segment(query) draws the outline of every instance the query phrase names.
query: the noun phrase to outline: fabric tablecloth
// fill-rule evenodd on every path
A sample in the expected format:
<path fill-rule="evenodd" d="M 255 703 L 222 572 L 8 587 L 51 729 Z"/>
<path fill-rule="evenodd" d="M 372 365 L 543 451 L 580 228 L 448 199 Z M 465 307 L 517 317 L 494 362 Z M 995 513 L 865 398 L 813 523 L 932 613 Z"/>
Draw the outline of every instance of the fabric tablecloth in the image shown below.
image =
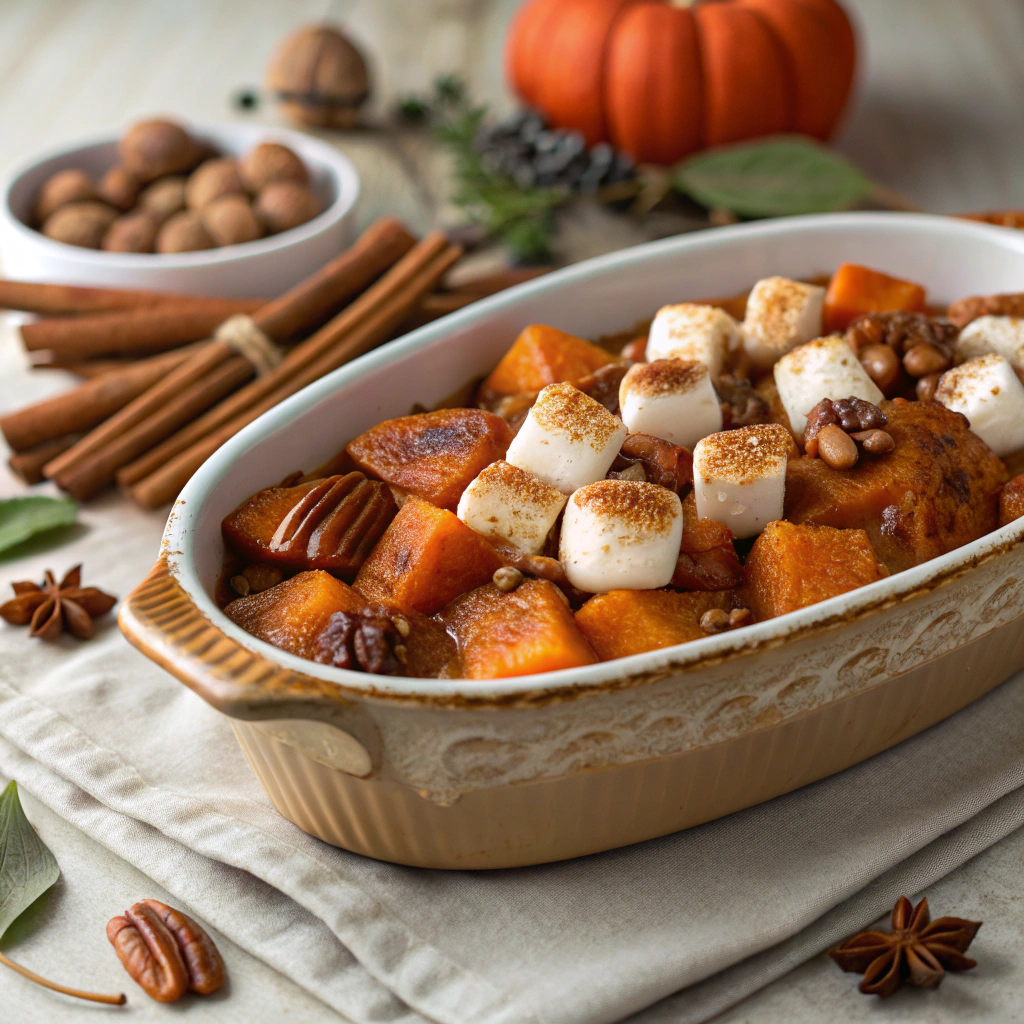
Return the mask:
<path fill-rule="evenodd" d="M 64 637 L 54 645 L 30 640 L 25 629 L 0 627 L 0 773 L 8 774 L 74 824 L 166 887 L 184 906 L 356 1022 L 444 1022 L 600 1024 L 634 1016 L 639 1023 L 703 1021 L 888 911 L 897 896 L 916 892 L 1024 823 L 1024 676 L 1014 679 L 944 723 L 842 774 L 726 819 L 626 849 L 552 866 L 483 873 L 426 871 L 384 864 L 338 850 L 306 835 L 277 814 L 252 775 L 225 719 L 126 644 L 111 617 L 88 644 Z M 144 575 L 155 557 L 162 522 L 112 495 L 86 508 L 59 546 L 37 541 L 15 559 L 0 559 L 0 587 L 85 562 L 85 581 L 124 596 Z M 0 380 L 0 407 L 10 406 L 14 383 Z M 974 946 L 983 954 L 984 930 Z"/>

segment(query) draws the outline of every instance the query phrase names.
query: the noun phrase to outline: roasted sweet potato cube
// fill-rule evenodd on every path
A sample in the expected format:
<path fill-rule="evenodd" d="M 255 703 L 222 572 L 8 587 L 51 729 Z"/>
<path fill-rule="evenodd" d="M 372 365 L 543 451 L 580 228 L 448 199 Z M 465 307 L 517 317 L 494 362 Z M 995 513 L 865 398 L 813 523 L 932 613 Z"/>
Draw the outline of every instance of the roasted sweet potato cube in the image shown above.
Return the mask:
<path fill-rule="evenodd" d="M 456 597 L 488 582 L 503 562 L 489 542 L 464 524 L 452 513 L 414 496 L 407 500 L 356 577 L 355 587 L 369 599 L 388 606 L 430 615 L 440 610 Z"/>
<path fill-rule="evenodd" d="M 819 458 L 792 459 L 787 466 L 785 518 L 793 523 L 865 530 L 875 553 L 891 572 L 898 572 L 973 541 L 997 526 L 999 495 L 1007 475 L 1002 462 L 969 428 L 966 418 L 934 402 L 924 403 L 895 399 L 880 406 L 889 420 L 885 428 L 895 441 L 895 450 L 881 457 L 862 456 L 851 470 L 834 470 Z"/>
<path fill-rule="evenodd" d="M 351 587 L 322 570 L 311 570 L 297 575 L 265 591 L 236 599 L 225 607 L 225 614 L 236 624 L 254 636 L 297 656 L 313 660 L 317 659 L 317 639 L 333 614 L 340 611 L 358 613 L 367 609 L 368 601 Z"/>
<path fill-rule="evenodd" d="M 721 591 L 711 592 L 698 591 L 682 593 L 668 590 L 614 590 L 589 599 L 576 613 L 576 624 L 602 661 L 673 646 L 706 636 L 699 623 L 704 613 L 712 609 L 731 610 L 735 605 L 733 594 Z"/>
<path fill-rule="evenodd" d="M 357 467 L 369 475 L 425 499 L 438 507 L 455 510 L 462 492 L 484 467 L 504 457 L 513 436 L 501 416 L 479 409 L 454 408 L 412 415 L 384 421 L 359 436 L 347 446 L 346 451 Z"/>
<path fill-rule="evenodd" d="M 572 613 L 557 587 L 544 579 L 528 579 L 513 591 L 505 593 L 491 583 L 458 598 L 444 610 L 441 617 L 447 628 L 457 640 L 462 657 L 465 677 L 475 679 L 503 678 L 584 666 L 597 662 L 595 654 L 576 626 Z"/>
<path fill-rule="evenodd" d="M 923 313 L 926 309 L 926 292 L 922 286 L 863 266 L 847 263 L 840 266 L 831 279 L 824 303 L 824 329 L 826 333 L 844 331 L 852 321 L 861 315 L 902 310 Z"/>
<path fill-rule="evenodd" d="M 1024 473 L 1012 478 L 1003 488 L 1000 494 L 999 507 L 999 526 L 1002 527 L 1024 515 Z"/>
<path fill-rule="evenodd" d="M 860 529 L 836 529 L 831 527 L 798 525 L 783 521 L 770 522 L 756 540 L 745 563 L 746 582 L 742 592 L 745 602 L 759 621 L 803 608 L 883 578 L 887 573 L 878 560 L 865 532 Z"/>
<path fill-rule="evenodd" d="M 361 472 L 351 472 L 289 487 L 269 488 L 259 492 L 223 520 L 222 532 L 226 542 L 233 551 L 249 561 L 270 564 L 295 570 L 324 569 L 348 578 L 353 577 L 397 512 L 397 505 L 388 487 L 381 482 L 367 480 Z"/>
<path fill-rule="evenodd" d="M 615 357 L 601 348 L 582 339 L 546 325 L 532 325 L 523 330 L 513 345 L 481 386 L 481 394 L 491 398 L 528 392 L 537 392 L 549 384 L 575 381 L 614 361 Z"/>

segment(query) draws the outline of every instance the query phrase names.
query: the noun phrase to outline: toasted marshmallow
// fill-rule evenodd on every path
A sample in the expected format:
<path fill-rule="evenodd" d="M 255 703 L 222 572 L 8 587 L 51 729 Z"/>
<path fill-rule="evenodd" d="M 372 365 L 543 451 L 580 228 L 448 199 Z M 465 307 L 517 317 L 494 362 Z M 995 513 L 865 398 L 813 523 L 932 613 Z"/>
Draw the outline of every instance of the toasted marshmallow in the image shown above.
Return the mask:
<path fill-rule="evenodd" d="M 768 369 L 782 356 L 797 346 L 821 336 L 823 328 L 823 307 L 826 290 L 822 287 L 806 284 L 781 277 L 770 277 L 757 282 L 749 294 L 743 326 L 743 344 L 753 364 L 760 369 Z"/>
<path fill-rule="evenodd" d="M 680 499 L 674 492 L 654 484 L 629 480 L 611 479 L 592 483 L 575 491 L 569 499 L 561 527 L 559 557 L 570 583 L 582 591 L 600 593 L 615 589 L 651 589 L 667 585 L 673 576 L 682 540 L 683 517 Z"/>
<path fill-rule="evenodd" d="M 877 404 L 884 399 L 882 392 L 867 374 L 854 350 L 837 334 L 812 341 L 796 348 L 783 357 L 775 364 L 773 373 L 779 396 L 795 434 L 802 438 L 806 425 L 807 415 L 822 398 L 837 399 L 855 397 Z"/>
<path fill-rule="evenodd" d="M 632 365 L 620 383 L 619 398 L 622 419 L 630 432 L 640 432 L 653 435 L 690 449 L 703 437 L 720 430 L 722 426 L 721 406 L 711 381 L 710 373 L 705 363 L 672 358 Z"/>
<path fill-rule="evenodd" d="M 464 491 L 458 504 L 457 515 L 470 528 L 486 536 L 497 537 L 530 554 L 539 554 L 567 499 L 564 494 L 527 471 L 502 460 L 485 467 Z"/>
<path fill-rule="evenodd" d="M 1024 318 L 1008 316 L 994 316 L 986 315 L 976 319 L 961 330 L 956 345 L 957 353 L 962 360 L 970 359 L 983 355 L 993 353 L 1003 356 L 1016 369 L 1024 369 Z"/>
<path fill-rule="evenodd" d="M 971 430 L 985 442 L 997 456 L 1003 457 L 1024 448 L 1024 388 L 1009 362 L 1002 355 L 988 354 L 970 360 L 946 372 L 940 380 L 934 398 L 951 410 L 962 413 L 969 421 Z"/>
<path fill-rule="evenodd" d="M 611 466 L 628 432 L 623 423 L 598 402 L 567 383 L 551 384 L 541 390 L 526 419 L 507 451 L 506 460 L 513 465 L 528 471 L 565 494 L 570 494 L 578 488 L 603 478 Z"/>
<path fill-rule="evenodd" d="M 704 304 L 684 303 L 661 307 L 651 324 L 645 354 L 648 361 L 666 358 L 676 358 L 701 362 L 707 366 L 714 379 L 721 374 L 726 353 L 739 347 L 741 340 L 739 325 L 725 310 Z"/>
<path fill-rule="evenodd" d="M 782 519 L 787 461 L 792 441 L 785 428 L 777 424 L 761 424 L 713 434 L 701 440 L 694 450 L 694 492 L 698 516 L 713 519 L 727 526 L 737 538 L 756 536 L 771 521 Z"/>

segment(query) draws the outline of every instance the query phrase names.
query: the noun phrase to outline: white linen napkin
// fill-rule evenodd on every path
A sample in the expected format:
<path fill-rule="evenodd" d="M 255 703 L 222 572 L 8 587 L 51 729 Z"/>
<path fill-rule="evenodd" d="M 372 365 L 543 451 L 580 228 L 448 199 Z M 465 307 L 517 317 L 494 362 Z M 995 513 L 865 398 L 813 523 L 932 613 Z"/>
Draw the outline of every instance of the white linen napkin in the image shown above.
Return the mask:
<path fill-rule="evenodd" d="M 30 641 L 26 630 L 0 625 L 0 772 L 13 777 L 68 820 L 158 881 L 190 910 L 358 1024 L 389 1022 L 605 1024 L 635 1015 L 636 1022 L 703 1021 L 884 913 L 901 893 L 913 894 L 1024 823 L 1024 674 L 937 727 L 842 774 L 726 819 L 626 849 L 557 865 L 483 873 L 426 871 L 379 863 L 336 849 L 306 835 L 277 814 L 254 779 L 224 718 L 130 647 L 110 619 L 91 643 Z M 36 544 L 16 560 L 0 560 L 0 587 L 85 562 L 85 581 L 124 596 L 144 575 L 155 556 L 162 523 L 113 496 L 82 510 L 82 524 L 60 548 Z"/>

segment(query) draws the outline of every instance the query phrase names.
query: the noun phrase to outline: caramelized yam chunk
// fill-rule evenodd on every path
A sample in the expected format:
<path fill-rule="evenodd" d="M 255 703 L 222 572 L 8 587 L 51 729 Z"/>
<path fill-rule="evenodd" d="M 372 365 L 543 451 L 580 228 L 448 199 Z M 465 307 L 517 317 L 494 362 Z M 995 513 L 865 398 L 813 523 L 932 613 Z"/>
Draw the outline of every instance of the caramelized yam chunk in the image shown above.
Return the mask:
<path fill-rule="evenodd" d="M 603 661 L 668 647 L 698 639 L 707 635 L 700 625 L 701 616 L 711 609 L 729 610 L 734 607 L 733 595 L 722 592 L 694 592 L 682 593 L 660 590 L 614 590 L 592 598 L 576 612 L 576 623 L 580 631 Z"/>
<path fill-rule="evenodd" d="M 615 361 L 615 357 L 601 348 L 582 339 L 546 325 L 533 325 L 524 329 L 513 345 L 481 386 L 481 394 L 491 397 L 538 391 L 553 383 L 574 382 Z"/>
<path fill-rule="evenodd" d="M 744 579 L 743 567 L 735 550 L 732 532 L 724 525 L 712 519 L 698 517 L 694 496 L 690 494 L 682 501 L 683 513 L 683 532 L 680 551 L 671 585 L 688 590 L 721 591 L 738 586 Z"/>
<path fill-rule="evenodd" d="M 369 599 L 387 606 L 429 615 L 438 611 L 456 597 L 488 582 L 503 562 L 489 542 L 464 524 L 451 512 L 436 507 L 417 496 L 407 500 L 355 578 L 355 587 Z"/>
<path fill-rule="evenodd" d="M 844 331 L 860 315 L 901 310 L 917 312 L 925 312 L 926 291 L 919 285 L 857 264 L 842 264 L 833 276 L 826 294 L 824 308 L 824 331 L 828 333 Z"/>
<path fill-rule="evenodd" d="M 510 592 L 504 593 L 491 583 L 454 600 L 440 616 L 448 630 L 456 639 L 462 656 L 465 677 L 475 679 L 488 679 L 533 674 L 588 665 L 597 661 L 593 651 L 576 626 L 573 615 L 557 587 L 546 580 L 529 579 Z"/>
<path fill-rule="evenodd" d="M 484 467 L 505 456 L 512 434 L 503 418 L 483 410 L 456 408 L 417 414 L 384 421 L 359 436 L 347 446 L 346 451 L 357 467 L 369 475 L 423 498 L 435 505 L 454 511 L 463 491 Z"/>
<path fill-rule="evenodd" d="M 269 488 L 259 492 L 223 520 L 222 532 L 228 547 L 247 560 L 297 570 L 324 569 L 345 576 L 354 576 L 397 512 L 397 505 L 387 486 L 379 482 L 367 480 L 361 472 L 310 481 L 296 486 Z"/>
<path fill-rule="evenodd" d="M 998 497 L 1006 476 L 1004 465 L 987 446 L 969 430 L 966 418 L 934 402 L 924 403 L 898 399 L 880 404 L 888 420 L 886 429 L 896 444 L 893 452 L 878 458 L 861 458 L 851 470 L 834 470 L 821 459 L 800 458 L 788 462 L 785 518 L 794 523 L 864 530 L 875 552 L 890 572 L 898 572 L 968 543 L 997 527 Z"/>
<path fill-rule="evenodd" d="M 301 573 L 265 591 L 236 599 L 226 606 L 224 612 L 233 622 L 252 635 L 299 657 L 317 661 L 318 639 L 335 612 L 364 613 L 368 607 L 366 599 L 351 587 L 321 569 Z"/>
<path fill-rule="evenodd" d="M 825 526 L 798 525 L 784 521 L 776 521 L 769 524 L 754 543 L 745 565 L 746 583 L 743 594 L 747 604 L 759 621 L 811 605 L 883 578 L 887 573 L 878 560 L 865 532 L 860 529 L 836 529 Z"/>
<path fill-rule="evenodd" d="M 1024 515 L 1024 473 L 1009 480 L 1000 492 L 999 505 L 999 516 L 998 525 L 1002 527 Z"/>

